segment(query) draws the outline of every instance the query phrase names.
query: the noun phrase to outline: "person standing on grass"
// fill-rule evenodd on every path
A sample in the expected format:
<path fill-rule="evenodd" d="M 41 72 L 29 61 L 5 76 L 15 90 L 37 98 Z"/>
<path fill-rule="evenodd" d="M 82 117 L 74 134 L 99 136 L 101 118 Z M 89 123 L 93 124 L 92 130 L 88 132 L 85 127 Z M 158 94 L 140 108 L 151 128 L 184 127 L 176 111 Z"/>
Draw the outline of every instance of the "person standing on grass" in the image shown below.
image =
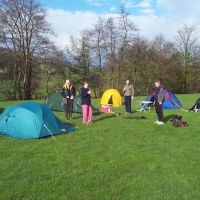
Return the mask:
<path fill-rule="evenodd" d="M 65 84 L 64 84 L 62 89 L 61 92 L 62 97 L 63 101 L 63 105 L 64 107 L 67 120 L 71 120 L 72 119 L 73 105 L 74 100 L 76 93 L 75 89 L 70 82 L 70 80 L 66 80 Z"/>
<path fill-rule="evenodd" d="M 163 125 L 164 123 L 163 107 L 164 97 L 165 89 L 161 86 L 161 82 L 160 81 L 156 81 L 155 84 L 154 99 L 154 104 L 158 120 L 155 123 L 159 125 Z"/>
<path fill-rule="evenodd" d="M 131 114 L 131 99 L 133 99 L 134 95 L 134 89 L 132 83 L 131 85 L 129 80 L 126 80 L 126 83 L 123 90 L 125 102 L 125 108 L 126 114 Z"/>
<path fill-rule="evenodd" d="M 89 90 L 89 86 L 87 82 L 85 82 L 83 86 L 83 88 L 81 88 L 80 95 L 81 93 L 82 106 L 83 120 L 83 124 L 87 124 L 87 125 L 92 123 L 92 119 L 93 113 L 91 102 L 91 90 Z"/>

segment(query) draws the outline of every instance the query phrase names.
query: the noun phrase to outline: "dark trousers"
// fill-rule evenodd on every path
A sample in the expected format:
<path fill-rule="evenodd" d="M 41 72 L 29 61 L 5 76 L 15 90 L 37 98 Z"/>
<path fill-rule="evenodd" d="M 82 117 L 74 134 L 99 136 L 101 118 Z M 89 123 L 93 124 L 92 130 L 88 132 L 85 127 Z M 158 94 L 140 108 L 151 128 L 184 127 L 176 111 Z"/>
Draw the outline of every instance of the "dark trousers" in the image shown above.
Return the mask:
<path fill-rule="evenodd" d="M 73 100 L 71 99 L 67 99 L 67 103 L 64 103 L 64 107 L 66 116 L 68 120 L 72 119 L 73 105 Z"/>
<path fill-rule="evenodd" d="M 157 103 L 155 105 L 156 112 L 158 119 L 158 121 L 163 122 L 164 122 L 163 108 L 162 106 L 164 105 Z"/>
<path fill-rule="evenodd" d="M 131 96 L 125 96 L 125 110 L 127 113 L 131 113 Z"/>

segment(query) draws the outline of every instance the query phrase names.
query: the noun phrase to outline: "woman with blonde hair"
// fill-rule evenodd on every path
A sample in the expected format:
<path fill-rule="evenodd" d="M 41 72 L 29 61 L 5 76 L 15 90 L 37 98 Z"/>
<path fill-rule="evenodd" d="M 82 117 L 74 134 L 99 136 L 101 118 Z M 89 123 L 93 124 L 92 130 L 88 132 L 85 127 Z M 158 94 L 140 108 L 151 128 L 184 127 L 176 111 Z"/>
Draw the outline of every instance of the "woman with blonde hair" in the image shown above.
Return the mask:
<path fill-rule="evenodd" d="M 76 93 L 75 89 L 71 83 L 70 84 L 70 80 L 66 80 L 65 84 L 64 84 L 62 89 L 61 92 L 62 97 L 63 101 L 63 105 L 64 107 L 67 120 L 71 120 L 72 119 L 73 105 L 74 100 Z"/>
<path fill-rule="evenodd" d="M 92 119 L 93 113 L 91 102 L 91 90 L 89 90 L 89 86 L 87 82 L 85 82 L 83 86 L 83 88 L 81 88 L 80 95 L 81 93 L 82 106 L 83 120 L 83 124 L 90 124 L 92 123 Z"/>

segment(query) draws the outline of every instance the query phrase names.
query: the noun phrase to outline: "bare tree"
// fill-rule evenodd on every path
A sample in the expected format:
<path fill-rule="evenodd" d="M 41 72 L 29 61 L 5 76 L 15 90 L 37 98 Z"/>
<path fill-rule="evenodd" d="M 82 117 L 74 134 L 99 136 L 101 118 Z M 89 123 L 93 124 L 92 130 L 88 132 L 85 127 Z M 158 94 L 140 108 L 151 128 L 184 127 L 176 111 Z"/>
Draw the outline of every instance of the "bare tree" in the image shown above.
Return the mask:
<path fill-rule="evenodd" d="M 91 29 L 91 36 L 90 40 L 91 44 L 91 47 L 94 52 L 94 57 L 98 58 L 97 59 L 97 65 L 100 71 L 101 71 L 103 66 L 104 60 L 103 62 L 105 55 L 105 48 L 103 40 L 103 32 L 105 20 L 102 18 L 100 16 L 96 24 L 94 24 L 94 27 L 92 31 Z"/>
<path fill-rule="evenodd" d="M 183 82 L 183 92 L 187 93 L 187 74 L 188 66 L 189 68 L 192 64 L 192 61 L 194 56 L 195 50 L 198 44 L 197 30 L 195 26 L 191 25 L 188 25 L 184 24 L 182 28 L 177 31 L 177 36 L 175 37 L 175 41 L 176 47 L 179 53 L 181 59 L 183 63 L 183 75 L 184 73 Z"/>
<path fill-rule="evenodd" d="M 136 38 L 136 32 L 139 30 L 129 18 L 129 14 L 126 10 L 124 6 L 122 4 L 120 12 L 119 25 L 119 48 L 118 52 L 119 58 L 118 63 L 117 82 L 116 88 L 117 86 L 117 88 L 121 87 L 119 85 L 121 74 L 126 67 L 126 58 L 128 50 L 133 43 L 135 38 Z"/>
<path fill-rule="evenodd" d="M 83 31 L 80 39 L 76 39 L 76 41 L 72 36 L 70 42 L 70 46 L 67 47 L 68 60 L 72 62 L 76 67 L 79 71 L 79 73 L 84 81 L 90 78 L 91 59 L 91 55 L 90 36 L 90 32 L 86 31 Z"/>
<path fill-rule="evenodd" d="M 49 42 L 48 36 L 52 33 L 51 29 L 45 18 L 46 18 L 46 12 L 41 6 L 37 0 L 0 0 L 0 16 L 3 23 L 2 34 L 3 32 L 3 41 L 7 48 L 13 52 L 13 58 L 15 61 L 13 80 L 13 85 L 14 91 L 17 90 L 19 91 L 19 97 L 25 99 L 32 99 L 32 91 L 34 87 L 33 74 L 33 69 L 35 60 L 40 54 L 48 46 Z"/>

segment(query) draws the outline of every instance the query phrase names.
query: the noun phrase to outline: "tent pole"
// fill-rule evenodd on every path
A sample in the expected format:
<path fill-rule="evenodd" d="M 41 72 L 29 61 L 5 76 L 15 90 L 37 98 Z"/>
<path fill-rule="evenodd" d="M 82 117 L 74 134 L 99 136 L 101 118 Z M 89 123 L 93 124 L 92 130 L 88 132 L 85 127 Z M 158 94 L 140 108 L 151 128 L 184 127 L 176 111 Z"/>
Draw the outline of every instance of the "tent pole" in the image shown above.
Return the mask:
<path fill-rule="evenodd" d="M 0 124 L 0 127 L 6 123 L 5 120 L 4 122 Z"/>
<path fill-rule="evenodd" d="M 5 116 L 3 119 L 2 121 L 1 119 L 0 127 L 7 122 L 5 121 L 8 117 L 9 116 Z"/>
<path fill-rule="evenodd" d="M 55 138 L 45 123 L 44 124 L 45 127 L 51 135 L 56 142 L 56 140 Z"/>
<path fill-rule="evenodd" d="M 178 105 L 177 104 L 174 100 L 174 104 L 180 109 L 185 112 L 188 112 L 188 110 L 184 110 L 183 108 Z"/>
<path fill-rule="evenodd" d="M 49 108 L 51 108 L 53 104 L 52 102 L 49 106 Z"/>

